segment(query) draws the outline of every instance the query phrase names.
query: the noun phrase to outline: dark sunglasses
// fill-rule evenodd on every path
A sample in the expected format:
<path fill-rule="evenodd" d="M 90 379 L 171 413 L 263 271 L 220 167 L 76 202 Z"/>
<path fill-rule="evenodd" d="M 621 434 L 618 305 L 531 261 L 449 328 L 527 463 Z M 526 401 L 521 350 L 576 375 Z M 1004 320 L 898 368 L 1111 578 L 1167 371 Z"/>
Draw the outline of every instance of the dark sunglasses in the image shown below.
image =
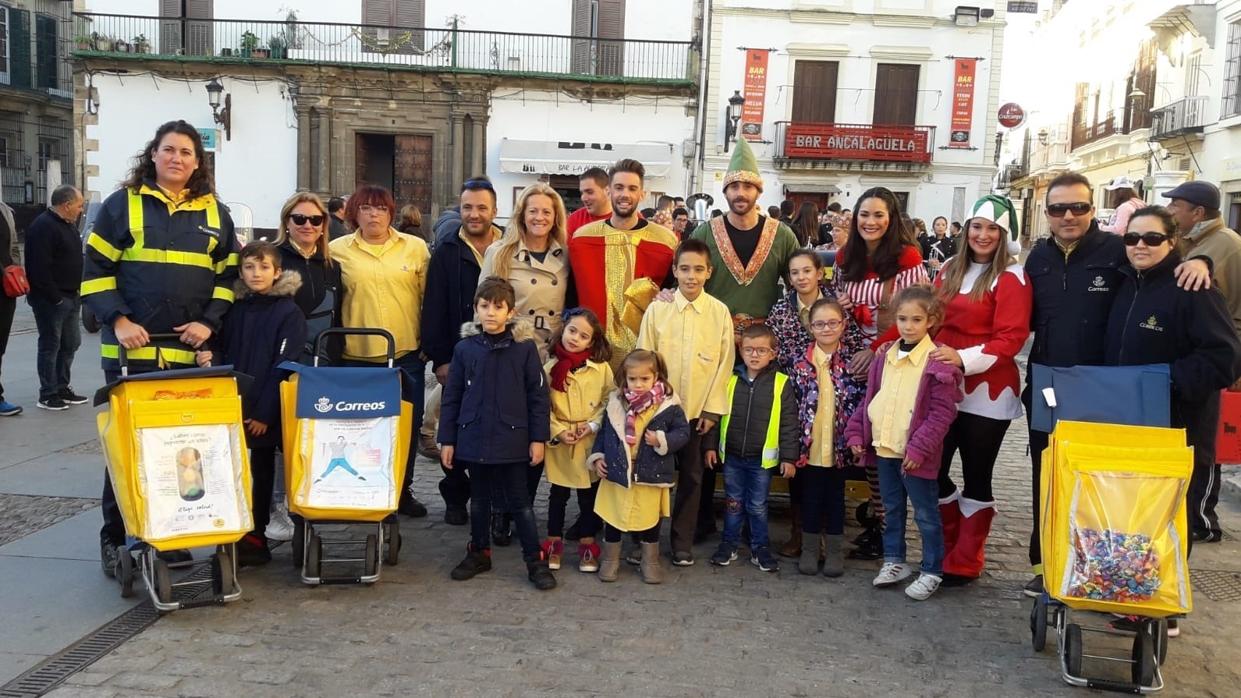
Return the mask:
<path fill-rule="evenodd" d="M 304 225 L 308 222 L 312 225 L 318 227 L 324 222 L 326 216 L 320 215 L 308 215 L 294 213 L 289 215 L 290 220 L 296 225 Z"/>
<path fill-rule="evenodd" d="M 1143 242 L 1149 247 L 1156 247 L 1169 240 L 1172 237 L 1163 233 L 1151 232 L 1145 233 L 1125 233 L 1123 236 L 1123 241 L 1126 246 L 1132 247 L 1137 246 L 1139 242 Z"/>
<path fill-rule="evenodd" d="M 1053 204 L 1049 204 L 1046 208 L 1048 215 L 1057 218 L 1063 217 L 1066 213 L 1071 211 L 1076 216 L 1080 216 L 1089 213 L 1092 208 L 1092 204 L 1087 202 L 1077 202 L 1066 204 L 1061 203 Z"/>

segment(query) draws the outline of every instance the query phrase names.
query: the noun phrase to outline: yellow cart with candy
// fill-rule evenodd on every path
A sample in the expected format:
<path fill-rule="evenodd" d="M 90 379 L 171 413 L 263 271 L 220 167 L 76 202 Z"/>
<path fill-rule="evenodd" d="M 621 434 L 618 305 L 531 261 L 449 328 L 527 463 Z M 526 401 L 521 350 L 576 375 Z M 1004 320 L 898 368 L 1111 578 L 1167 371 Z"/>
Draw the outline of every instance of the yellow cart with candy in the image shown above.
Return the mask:
<path fill-rule="evenodd" d="M 1042 457 L 1040 519 L 1045 593 L 1035 600 L 1030 617 L 1033 649 L 1043 650 L 1048 626 L 1056 628 L 1062 677 L 1069 685 L 1142 694 L 1158 692 L 1164 685 L 1160 668 L 1167 651 L 1167 621 L 1191 612 L 1192 603 L 1187 554 L 1187 496 L 1194 456 L 1182 429 L 1114 425 L 1059 420 Z M 1119 657 L 1087 653 L 1083 639 L 1088 632 L 1132 637 L 1129 656 Z M 1129 680 L 1085 675 L 1083 661 L 1129 664 Z M 1101 612 L 1121 618 L 1106 627 L 1095 627 L 1074 621 L 1074 613 Z"/>

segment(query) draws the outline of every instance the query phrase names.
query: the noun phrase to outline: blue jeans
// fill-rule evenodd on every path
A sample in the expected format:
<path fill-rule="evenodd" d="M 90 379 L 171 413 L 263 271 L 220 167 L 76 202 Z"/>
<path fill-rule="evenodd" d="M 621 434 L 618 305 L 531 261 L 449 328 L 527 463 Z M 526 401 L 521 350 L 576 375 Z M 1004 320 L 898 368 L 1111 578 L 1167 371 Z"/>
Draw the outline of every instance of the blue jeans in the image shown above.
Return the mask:
<path fill-rule="evenodd" d="M 39 400 L 46 400 L 57 396 L 69 390 L 71 368 L 75 354 L 81 343 L 80 320 L 81 299 L 74 295 L 64 295 L 58 304 L 40 296 L 32 294 L 27 297 L 36 322 L 38 333 L 36 366 L 40 383 Z"/>
<path fill-rule="evenodd" d="M 904 475 L 901 459 L 879 457 L 876 461 L 878 471 L 881 496 L 886 513 L 882 537 L 884 561 L 891 563 L 906 563 L 905 525 L 906 519 L 906 500 L 913 503 L 914 519 L 922 538 L 922 553 L 921 572 L 942 577 L 942 565 L 945 554 L 942 525 L 938 507 L 938 485 L 936 480 Z"/>
<path fill-rule="evenodd" d="M 724 472 L 726 503 L 723 541 L 735 546 L 739 544 L 743 518 L 748 519 L 750 530 L 750 548 L 752 552 L 769 547 L 768 520 L 768 494 L 773 471 L 762 467 L 760 458 L 744 458 L 734 455 L 728 456 L 724 464 Z"/>

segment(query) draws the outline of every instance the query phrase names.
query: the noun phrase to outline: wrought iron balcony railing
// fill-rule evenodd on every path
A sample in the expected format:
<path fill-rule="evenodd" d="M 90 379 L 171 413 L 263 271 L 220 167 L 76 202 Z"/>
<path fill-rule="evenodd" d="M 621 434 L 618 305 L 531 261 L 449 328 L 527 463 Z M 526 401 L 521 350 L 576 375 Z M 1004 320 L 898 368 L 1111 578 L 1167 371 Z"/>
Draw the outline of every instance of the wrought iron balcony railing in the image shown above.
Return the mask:
<path fill-rule="evenodd" d="M 358 65 L 410 70 L 556 77 L 585 81 L 693 84 L 692 42 L 549 35 L 427 27 L 410 28 L 357 24 L 219 19 L 208 20 L 75 12 L 74 56 L 81 58 L 97 57 L 235 62 L 272 61 L 295 63 Z"/>
<path fill-rule="evenodd" d="M 1206 108 L 1209 97 L 1203 96 L 1195 96 L 1182 99 L 1152 110 L 1152 126 L 1151 139 L 1155 140 L 1193 133 L 1201 133 L 1206 123 Z"/>

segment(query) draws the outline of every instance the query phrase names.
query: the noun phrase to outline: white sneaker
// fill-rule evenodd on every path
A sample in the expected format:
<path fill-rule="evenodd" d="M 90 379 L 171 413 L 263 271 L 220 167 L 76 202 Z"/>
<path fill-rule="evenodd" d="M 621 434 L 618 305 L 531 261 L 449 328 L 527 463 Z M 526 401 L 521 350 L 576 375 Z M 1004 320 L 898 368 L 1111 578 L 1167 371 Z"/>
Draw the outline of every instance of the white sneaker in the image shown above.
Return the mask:
<path fill-rule="evenodd" d="M 281 502 L 273 503 L 269 523 L 266 528 L 265 534 L 268 539 L 287 542 L 293 538 L 294 526 L 289 516 L 286 503 Z"/>
<path fill-rule="evenodd" d="M 872 583 L 874 587 L 887 587 L 897 583 L 906 579 L 912 575 L 914 570 L 905 563 L 884 563 L 879 573 L 874 579 Z"/>
<path fill-rule="evenodd" d="M 920 601 L 928 598 L 941 586 L 942 578 L 938 576 L 925 573 L 921 573 L 917 579 L 906 588 L 905 593 L 909 598 Z"/>

